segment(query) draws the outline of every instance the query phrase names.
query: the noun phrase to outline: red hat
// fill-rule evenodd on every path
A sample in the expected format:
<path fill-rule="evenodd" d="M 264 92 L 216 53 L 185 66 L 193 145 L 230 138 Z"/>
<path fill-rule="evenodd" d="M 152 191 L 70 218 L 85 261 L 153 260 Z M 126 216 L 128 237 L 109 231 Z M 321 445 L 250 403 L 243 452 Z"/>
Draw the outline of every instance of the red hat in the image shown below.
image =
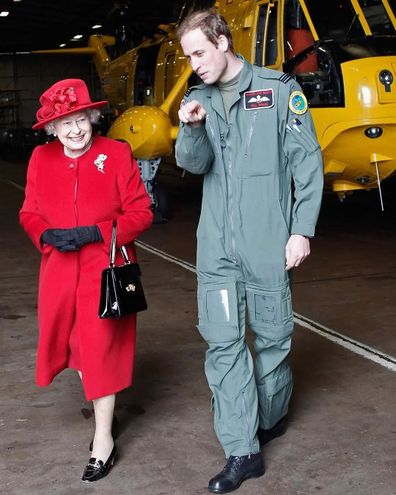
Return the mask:
<path fill-rule="evenodd" d="M 41 95 L 40 99 L 41 107 L 36 113 L 37 123 L 33 125 L 33 129 L 42 129 L 47 123 L 64 116 L 90 108 L 98 108 L 107 104 L 107 101 L 92 102 L 86 85 L 84 81 L 79 79 L 65 79 L 55 83 Z"/>

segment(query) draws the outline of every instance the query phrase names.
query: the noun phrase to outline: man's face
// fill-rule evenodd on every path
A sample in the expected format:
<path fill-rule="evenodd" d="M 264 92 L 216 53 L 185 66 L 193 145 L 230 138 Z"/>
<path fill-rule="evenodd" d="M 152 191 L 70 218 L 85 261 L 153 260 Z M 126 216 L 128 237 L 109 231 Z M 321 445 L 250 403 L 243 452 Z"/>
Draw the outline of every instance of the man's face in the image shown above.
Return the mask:
<path fill-rule="evenodd" d="M 205 84 L 213 84 L 220 81 L 227 67 L 227 58 L 225 53 L 228 47 L 227 39 L 223 36 L 219 37 L 217 48 L 212 42 L 211 43 L 199 28 L 185 33 L 181 38 L 180 42 L 185 55 L 192 67 Z"/>

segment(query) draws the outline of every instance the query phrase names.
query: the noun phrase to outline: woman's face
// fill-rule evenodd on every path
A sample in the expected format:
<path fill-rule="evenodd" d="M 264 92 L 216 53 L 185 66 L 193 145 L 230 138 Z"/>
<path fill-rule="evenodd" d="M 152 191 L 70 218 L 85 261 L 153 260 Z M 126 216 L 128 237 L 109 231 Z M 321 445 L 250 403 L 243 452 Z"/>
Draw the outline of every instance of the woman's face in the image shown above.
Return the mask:
<path fill-rule="evenodd" d="M 89 114 L 85 111 L 80 111 L 55 120 L 53 123 L 57 137 L 58 137 L 60 142 L 64 145 L 66 154 L 71 157 L 77 157 L 83 154 L 89 147 L 91 143 L 92 133 L 92 125 L 90 121 Z"/>

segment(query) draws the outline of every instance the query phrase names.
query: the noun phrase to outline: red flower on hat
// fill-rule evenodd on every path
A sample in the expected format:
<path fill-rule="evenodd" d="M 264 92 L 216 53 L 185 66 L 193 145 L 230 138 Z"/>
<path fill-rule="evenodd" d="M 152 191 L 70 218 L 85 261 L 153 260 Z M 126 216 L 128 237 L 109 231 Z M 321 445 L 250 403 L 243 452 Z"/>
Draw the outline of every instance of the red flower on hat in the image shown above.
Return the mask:
<path fill-rule="evenodd" d="M 65 112 L 73 109 L 77 100 L 77 98 L 73 88 L 71 87 L 69 88 L 62 88 L 56 91 L 55 93 L 51 92 L 49 94 L 49 99 L 53 102 L 54 108 L 57 112 Z"/>
<path fill-rule="evenodd" d="M 76 105 L 77 101 L 77 97 L 73 87 L 67 88 L 61 88 L 54 92 L 50 91 L 41 99 L 42 108 L 39 111 L 39 118 L 47 120 L 52 117 L 56 118 L 57 116 L 62 115 L 73 110 Z"/>

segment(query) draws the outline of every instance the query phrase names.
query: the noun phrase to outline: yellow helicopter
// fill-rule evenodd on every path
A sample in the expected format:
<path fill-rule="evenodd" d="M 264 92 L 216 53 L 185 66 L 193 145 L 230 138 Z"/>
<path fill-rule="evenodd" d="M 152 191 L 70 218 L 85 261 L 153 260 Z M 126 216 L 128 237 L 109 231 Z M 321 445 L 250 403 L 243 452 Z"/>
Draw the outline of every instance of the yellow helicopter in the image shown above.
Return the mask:
<path fill-rule="evenodd" d="M 260 0 L 200 0 L 185 4 L 180 17 L 191 11 L 214 6 L 227 20 L 231 28 L 236 50 L 252 63 L 289 72 L 300 83 L 309 103 L 324 158 L 325 187 L 338 195 L 342 201 L 349 192 L 378 188 L 382 210 L 381 182 L 396 172 L 396 33 L 395 0 Z M 111 51 L 116 42 L 115 37 L 100 35 L 89 36 L 88 47 L 40 51 L 34 53 L 87 54 L 92 56 L 105 94 L 116 117 L 108 132 L 108 136 L 129 143 L 140 166 L 142 177 L 161 217 L 160 199 L 156 191 L 155 176 L 161 159 L 173 154 L 173 144 L 178 132 L 177 111 L 183 94 L 187 87 L 198 82 L 184 56 L 176 35 L 177 23 L 159 26 L 160 33 L 121 55 L 111 58 Z"/>

